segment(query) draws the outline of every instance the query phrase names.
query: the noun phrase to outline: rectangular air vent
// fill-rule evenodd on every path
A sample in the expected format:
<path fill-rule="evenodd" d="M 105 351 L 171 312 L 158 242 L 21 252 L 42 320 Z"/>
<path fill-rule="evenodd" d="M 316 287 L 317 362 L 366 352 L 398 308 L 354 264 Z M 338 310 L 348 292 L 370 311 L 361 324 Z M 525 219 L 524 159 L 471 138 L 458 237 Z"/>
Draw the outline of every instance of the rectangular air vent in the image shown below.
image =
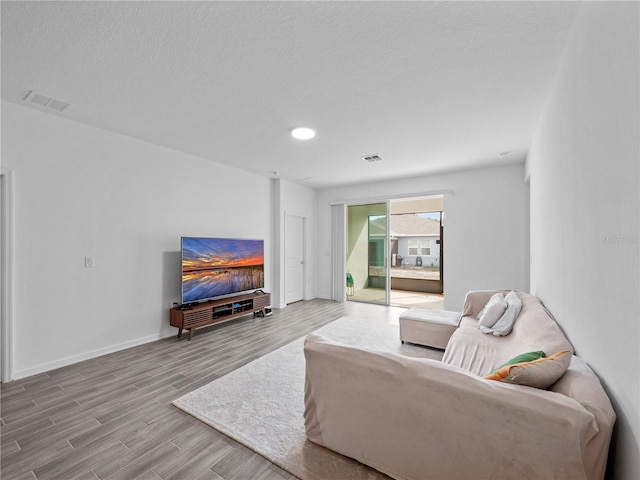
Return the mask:
<path fill-rule="evenodd" d="M 369 163 L 371 163 L 381 161 L 382 159 L 379 155 L 375 154 L 374 155 L 370 155 L 364 156 L 361 158 Z"/>
<path fill-rule="evenodd" d="M 67 109 L 71 105 L 44 95 L 39 94 L 31 90 L 24 99 L 25 102 L 33 103 L 41 106 L 53 109 L 57 111 L 61 112 Z"/>
<path fill-rule="evenodd" d="M 69 105 L 70 104 L 53 99 L 52 99 L 47 106 L 58 111 L 63 111 L 69 107 Z"/>
<path fill-rule="evenodd" d="M 52 98 L 37 94 L 34 93 L 29 95 L 26 100 L 39 105 L 45 106 L 52 100 L 50 99 Z"/>

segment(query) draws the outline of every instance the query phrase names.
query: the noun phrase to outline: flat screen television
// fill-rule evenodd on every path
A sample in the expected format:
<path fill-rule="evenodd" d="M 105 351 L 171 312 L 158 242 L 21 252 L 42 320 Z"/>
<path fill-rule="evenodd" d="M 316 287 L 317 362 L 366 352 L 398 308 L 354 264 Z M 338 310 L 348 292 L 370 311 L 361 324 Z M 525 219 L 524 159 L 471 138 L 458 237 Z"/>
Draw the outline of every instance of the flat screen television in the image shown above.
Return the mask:
<path fill-rule="evenodd" d="M 229 296 L 262 288 L 264 287 L 264 240 L 218 238 L 182 237 L 181 242 L 182 270 L 182 304 L 195 303 L 219 297 Z"/>

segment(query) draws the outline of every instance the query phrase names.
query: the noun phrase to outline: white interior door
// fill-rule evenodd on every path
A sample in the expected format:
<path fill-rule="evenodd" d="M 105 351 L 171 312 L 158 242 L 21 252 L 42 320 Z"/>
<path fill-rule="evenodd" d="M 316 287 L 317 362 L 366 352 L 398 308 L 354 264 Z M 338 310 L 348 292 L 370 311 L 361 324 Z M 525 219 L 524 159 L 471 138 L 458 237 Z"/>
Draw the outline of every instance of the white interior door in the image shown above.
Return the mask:
<path fill-rule="evenodd" d="M 305 262 L 304 254 L 305 236 L 305 217 L 289 214 L 287 213 L 285 223 L 285 303 L 287 304 L 302 300 L 304 296 Z"/>

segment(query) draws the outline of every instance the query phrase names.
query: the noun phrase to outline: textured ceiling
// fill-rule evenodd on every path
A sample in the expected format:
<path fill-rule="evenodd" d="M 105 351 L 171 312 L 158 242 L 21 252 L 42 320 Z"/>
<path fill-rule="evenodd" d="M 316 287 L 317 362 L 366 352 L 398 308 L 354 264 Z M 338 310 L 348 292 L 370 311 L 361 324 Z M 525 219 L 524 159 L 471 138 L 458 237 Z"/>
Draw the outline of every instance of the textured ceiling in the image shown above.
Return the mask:
<path fill-rule="evenodd" d="M 32 90 L 72 104 L 66 112 L 43 111 L 268 176 L 276 170 L 282 178 L 317 187 L 404 177 L 523 160 L 580 2 L 81 2 L 2 2 L 2 99 L 27 105 L 22 99 Z M 317 129 L 317 137 L 307 142 L 291 139 L 289 129 L 302 124 Z M 384 161 L 369 164 L 360 157 L 378 153 Z"/>

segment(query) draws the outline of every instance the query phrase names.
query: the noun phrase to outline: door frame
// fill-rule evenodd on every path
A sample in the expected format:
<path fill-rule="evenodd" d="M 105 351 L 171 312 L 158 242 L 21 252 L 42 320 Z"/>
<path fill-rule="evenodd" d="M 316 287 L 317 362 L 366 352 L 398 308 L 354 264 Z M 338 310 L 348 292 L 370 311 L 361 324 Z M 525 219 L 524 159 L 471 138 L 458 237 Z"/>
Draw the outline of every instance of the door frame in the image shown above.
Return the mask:
<path fill-rule="evenodd" d="M 291 212 L 285 212 L 284 231 L 284 247 L 283 266 L 285 274 L 284 277 L 284 290 L 283 294 L 284 298 L 284 304 L 288 306 L 287 295 L 287 284 L 289 280 L 288 275 L 286 275 L 287 267 L 288 235 L 290 217 L 296 217 L 302 219 L 302 254 L 303 262 L 302 275 L 303 279 L 302 286 L 302 300 L 306 300 L 307 296 L 306 282 L 307 276 L 307 250 L 306 246 L 307 240 L 307 217 L 302 214 Z"/>
<path fill-rule="evenodd" d="M 333 299 L 339 301 L 347 301 L 345 282 L 346 264 L 347 233 L 347 227 L 348 207 L 358 205 L 387 202 L 388 206 L 394 200 L 406 200 L 418 198 L 437 196 L 447 197 L 455 195 L 454 189 L 435 189 L 437 190 L 412 192 L 369 197 L 362 197 L 349 199 L 343 198 L 331 201 L 329 204 L 332 208 L 337 206 L 341 208 L 342 212 L 339 217 L 339 225 L 333 225 L 332 232 L 332 247 L 337 250 L 338 246 L 341 253 L 334 253 L 332 269 L 332 289 Z M 387 269 L 389 273 L 387 281 L 388 285 L 388 303 L 390 304 L 390 265 Z M 332 222 L 335 220 L 332 213 Z M 334 262 L 340 262 L 339 266 Z M 387 224 L 387 231 L 390 229 Z M 444 226 L 444 216 L 442 222 Z M 337 271 L 343 268 L 343 271 Z M 387 217 L 389 223 L 389 215 Z"/>
<path fill-rule="evenodd" d="M 363 201 L 345 202 L 345 218 L 344 241 L 345 248 L 347 247 L 348 243 L 349 228 L 348 227 L 349 207 L 356 206 L 361 206 L 377 204 L 385 204 L 385 230 L 384 251 L 385 281 L 385 299 L 384 303 L 380 302 L 372 302 L 360 299 L 346 297 L 347 301 L 363 303 L 370 303 L 388 306 L 391 304 L 391 283 L 389 254 L 390 220 L 389 216 L 391 199 L 387 198 L 388 199 L 375 201 Z M 345 273 L 347 270 L 347 252 L 345 250 L 344 261 Z"/>
<path fill-rule="evenodd" d="M 2 244 L 0 261 L 1 267 L 0 308 L 0 334 L 1 340 L 0 351 L 0 382 L 5 383 L 13 380 L 13 175 L 11 171 L 3 168 L 0 172 L 1 216 L 1 240 Z"/>

